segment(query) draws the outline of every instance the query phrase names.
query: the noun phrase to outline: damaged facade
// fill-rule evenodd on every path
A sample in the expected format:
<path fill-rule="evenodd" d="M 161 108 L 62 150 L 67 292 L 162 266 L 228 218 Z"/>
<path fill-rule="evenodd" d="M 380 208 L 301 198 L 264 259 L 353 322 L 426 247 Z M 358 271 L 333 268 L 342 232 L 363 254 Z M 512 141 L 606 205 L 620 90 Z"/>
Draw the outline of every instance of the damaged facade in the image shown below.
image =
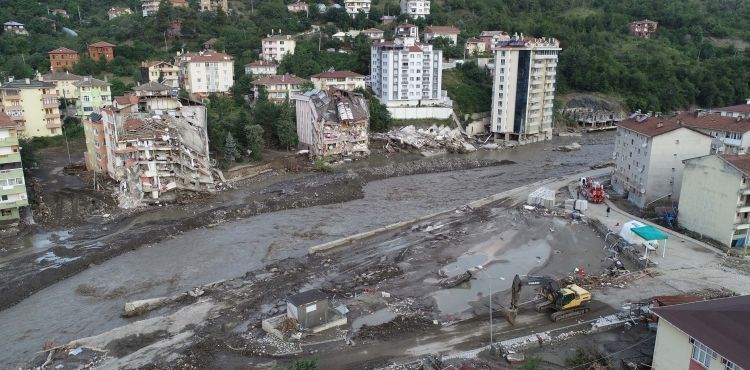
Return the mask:
<path fill-rule="evenodd" d="M 297 132 L 299 139 L 300 145 L 309 150 L 311 154 L 317 157 L 330 156 L 365 156 L 369 154 L 368 144 L 369 114 L 367 102 L 361 94 L 335 89 L 324 91 L 315 89 L 294 97 L 296 110 Z"/>
<path fill-rule="evenodd" d="M 158 93 L 158 89 L 149 89 L 148 94 L 137 92 L 138 105 L 126 105 L 119 109 L 113 107 L 103 110 L 102 114 L 107 152 L 107 172 L 109 176 L 120 183 L 121 205 L 126 206 L 150 199 L 162 199 L 168 194 L 174 195 L 173 189 L 183 189 L 197 191 L 214 191 L 212 171 L 209 154 L 206 126 L 206 110 L 203 105 L 186 99 L 172 97 L 168 95 L 171 88 L 165 86 L 162 94 Z"/>

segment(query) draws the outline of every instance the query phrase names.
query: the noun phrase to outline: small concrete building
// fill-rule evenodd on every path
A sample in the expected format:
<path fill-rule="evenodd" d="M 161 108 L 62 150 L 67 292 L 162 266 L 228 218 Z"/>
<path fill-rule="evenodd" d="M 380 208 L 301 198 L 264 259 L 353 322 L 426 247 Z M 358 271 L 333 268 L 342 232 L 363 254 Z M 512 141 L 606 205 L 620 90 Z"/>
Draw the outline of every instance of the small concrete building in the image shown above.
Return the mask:
<path fill-rule="evenodd" d="M 358 88 L 365 89 L 365 76 L 351 71 L 337 71 L 332 69 L 328 71 L 313 75 L 310 77 L 311 81 L 316 89 L 325 90 L 329 88 L 334 88 L 351 91 Z"/>
<path fill-rule="evenodd" d="M 406 15 L 412 18 L 424 18 L 430 15 L 430 0 L 400 0 L 401 14 Z"/>
<path fill-rule="evenodd" d="M 750 295 L 733 297 L 654 308 L 653 312 L 659 317 L 654 353 L 651 368 L 655 370 L 735 370 L 750 369 L 750 337 L 746 334 L 750 324 Z"/>
<path fill-rule="evenodd" d="M 245 74 L 251 74 L 257 76 L 277 75 L 277 71 L 278 65 L 272 62 L 260 60 L 249 63 L 245 65 Z"/>
<path fill-rule="evenodd" d="M 368 137 L 369 125 L 369 114 L 367 101 L 359 94 L 337 89 L 330 89 L 326 91 L 315 89 L 294 97 L 296 113 L 297 132 L 301 148 L 310 150 L 311 154 L 317 157 L 332 156 L 365 156 L 369 154 L 369 141 Z"/>
<path fill-rule="evenodd" d="M 143 83 L 154 82 L 158 82 L 171 87 L 179 88 L 179 67 L 168 62 L 156 60 L 158 61 L 150 61 L 142 62 L 140 67 L 141 75 L 141 80 Z"/>
<path fill-rule="evenodd" d="M 476 38 L 470 38 L 466 40 L 465 48 L 466 56 L 482 55 L 487 51 L 485 42 L 480 39 Z"/>
<path fill-rule="evenodd" d="M 288 54 L 293 55 L 296 47 L 296 40 L 290 35 L 272 34 L 262 39 L 262 44 L 261 59 L 268 62 L 280 61 Z"/>
<path fill-rule="evenodd" d="M 287 317 L 294 319 L 304 328 L 310 328 L 327 323 L 328 319 L 329 301 L 326 294 L 318 289 L 301 292 L 292 296 L 287 299 Z"/>
<path fill-rule="evenodd" d="M 750 155 L 711 155 L 685 160 L 679 206 L 679 225 L 694 232 L 711 238 L 729 247 L 744 247 L 747 243 L 748 232 L 750 232 Z"/>
<path fill-rule="evenodd" d="M 457 45 L 458 35 L 462 32 L 458 28 L 451 26 L 427 26 L 423 33 L 423 38 L 425 42 L 429 42 L 433 39 L 439 37 L 445 38 L 449 40 L 451 45 Z"/>
<path fill-rule="evenodd" d="M 365 14 L 369 14 L 371 6 L 371 0 L 345 0 L 344 3 L 347 12 L 350 16 L 354 17 L 361 12 Z"/>
<path fill-rule="evenodd" d="M 644 38 L 650 38 L 656 31 L 658 27 L 658 22 L 646 19 L 637 21 L 631 22 L 629 26 L 629 30 L 632 35 Z"/>
<path fill-rule="evenodd" d="M 25 25 L 21 23 L 13 21 L 8 21 L 3 24 L 3 26 L 4 32 L 17 34 L 18 35 L 28 35 L 28 31 L 25 29 Z"/>
<path fill-rule="evenodd" d="M 266 92 L 268 100 L 275 103 L 283 103 L 289 100 L 289 101 L 297 94 L 302 92 L 303 85 L 310 82 L 294 75 L 287 74 L 283 75 L 274 75 L 266 76 L 252 82 L 255 87 L 255 95 L 258 96 L 261 88 L 264 88 Z"/>
<path fill-rule="evenodd" d="M 618 123 L 614 154 L 615 170 L 612 176 L 612 186 L 618 192 L 626 195 L 627 199 L 642 209 L 655 200 L 666 199 L 676 200 L 680 194 L 684 160 L 710 154 L 712 138 L 708 135 L 680 123 L 675 117 L 666 118 L 637 113 Z"/>
<path fill-rule="evenodd" d="M 371 40 L 379 40 L 383 38 L 384 36 L 384 31 L 376 28 L 371 28 L 364 30 L 361 32 Z"/>

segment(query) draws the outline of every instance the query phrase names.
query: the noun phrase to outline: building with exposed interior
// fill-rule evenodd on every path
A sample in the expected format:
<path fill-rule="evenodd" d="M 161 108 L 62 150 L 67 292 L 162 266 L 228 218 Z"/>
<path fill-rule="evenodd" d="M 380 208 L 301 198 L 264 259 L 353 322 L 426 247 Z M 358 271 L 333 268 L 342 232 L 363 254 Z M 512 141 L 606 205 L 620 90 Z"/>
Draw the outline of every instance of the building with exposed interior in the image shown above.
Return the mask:
<path fill-rule="evenodd" d="M 267 35 L 267 37 L 262 39 L 261 59 L 268 62 L 274 62 L 281 61 L 285 55 L 289 54 L 293 55 L 296 47 L 296 42 L 291 35 L 285 35 L 277 34 L 275 35 Z"/>
<path fill-rule="evenodd" d="M 130 207 L 146 202 L 171 199 L 176 195 L 175 189 L 183 189 L 197 191 L 214 191 L 212 169 L 209 154 L 205 105 L 193 101 L 168 95 L 169 88 L 163 85 L 162 93 L 157 93 L 158 88 L 136 92 L 137 104 L 125 104 L 118 108 L 119 104 L 102 110 L 102 116 L 107 154 L 107 174 L 119 183 L 119 196 L 121 206 Z"/>
<path fill-rule="evenodd" d="M 94 112 L 99 113 L 104 106 L 111 105 L 111 95 L 110 84 L 106 81 L 100 80 L 90 76 L 86 76 L 79 80 L 72 83 L 76 88 L 74 97 L 76 106 L 76 115 L 79 117 L 84 117 L 89 115 Z"/>
<path fill-rule="evenodd" d="M 646 19 L 642 20 L 636 21 L 630 23 L 629 27 L 629 31 L 632 35 L 644 38 L 650 38 L 656 31 L 658 27 L 658 22 Z"/>
<path fill-rule="evenodd" d="M 495 140 L 512 141 L 521 144 L 552 139 L 552 133 L 558 55 L 561 49 L 556 39 L 536 38 L 527 38 L 522 35 L 515 35 L 507 41 L 499 41 L 493 45 L 494 55 L 494 68 L 491 122 L 490 129 L 495 135 Z"/>
<path fill-rule="evenodd" d="M 311 154 L 317 157 L 365 156 L 369 154 L 369 118 L 368 103 L 361 94 L 334 88 L 324 90 L 316 89 L 294 96 L 296 114 L 297 132 L 301 148 L 310 150 Z"/>
<path fill-rule="evenodd" d="M 357 15 L 357 14 L 361 12 L 365 14 L 369 14 L 371 6 L 371 0 L 345 0 L 344 3 L 345 8 L 348 14 L 353 17 Z"/>
<path fill-rule="evenodd" d="M 88 171 L 94 171 L 97 173 L 107 173 L 107 150 L 104 129 L 104 124 L 101 113 L 91 113 L 83 119 L 83 123 L 86 146 L 86 152 L 84 152 L 84 162 Z"/>
<path fill-rule="evenodd" d="M 418 26 L 411 24 L 407 23 L 403 23 L 398 25 L 394 28 L 394 36 L 397 38 L 413 38 L 419 41 L 419 30 Z"/>
<path fill-rule="evenodd" d="M 750 296 L 746 295 L 653 308 L 653 312 L 659 319 L 651 368 L 655 370 L 699 369 L 714 370 L 735 370 L 750 369 L 750 340 L 746 334 L 746 328 L 750 327 Z"/>
<path fill-rule="evenodd" d="M 294 13 L 298 13 L 303 12 L 308 13 L 309 11 L 309 7 L 307 3 L 303 1 L 297 1 L 295 2 L 287 5 L 287 8 L 289 12 Z"/>
<path fill-rule="evenodd" d="M 147 61 L 141 63 L 140 72 L 141 70 L 141 80 L 143 83 L 154 82 L 158 82 L 174 88 L 179 88 L 179 67 L 171 63 L 163 61 Z"/>
<path fill-rule="evenodd" d="M 0 85 L 0 108 L 16 123 L 17 135 L 28 138 L 54 136 L 62 134 L 61 130 L 62 124 L 60 116 L 59 105 L 55 84 L 50 82 L 27 79 L 17 80 L 11 79 Z"/>
<path fill-rule="evenodd" d="M 54 72 L 71 71 L 74 65 L 78 62 L 80 58 L 79 53 L 73 50 L 64 47 L 60 47 L 48 53 L 50 61 L 50 70 Z"/>
<path fill-rule="evenodd" d="M 245 65 L 245 74 L 251 74 L 257 76 L 276 75 L 278 66 L 276 63 L 260 60 L 249 63 Z"/>
<path fill-rule="evenodd" d="M 613 156 L 615 168 L 611 181 L 614 190 L 626 196 L 629 200 L 641 209 L 658 200 L 669 200 L 676 201 L 680 195 L 684 165 L 683 160 L 708 155 L 711 150 L 712 137 L 682 124 L 674 117 L 653 117 L 647 114 L 637 113 L 618 123 Z"/>
<path fill-rule="evenodd" d="M 13 120 L 0 109 L 0 223 L 8 223 L 16 221 L 20 218 L 19 208 L 28 206 L 28 201 L 17 133 L 17 123 Z"/>
<path fill-rule="evenodd" d="M 115 45 L 102 41 L 91 44 L 87 47 L 89 55 L 93 61 L 98 61 L 102 58 L 108 62 L 112 61 L 114 57 L 114 49 Z"/>
<path fill-rule="evenodd" d="M 480 55 L 484 54 L 487 50 L 486 47 L 486 43 L 480 39 L 476 38 L 470 38 L 466 40 L 465 47 L 465 52 L 467 56 L 471 56 Z"/>
<path fill-rule="evenodd" d="M 684 162 L 679 207 L 679 225 L 702 236 L 715 240 L 728 247 L 744 247 L 748 242 L 747 238 L 750 231 L 750 155 L 745 154 L 737 155 L 720 155 L 715 154 L 689 159 Z"/>
<path fill-rule="evenodd" d="M 365 90 L 365 76 L 351 71 L 337 71 L 332 69 L 328 71 L 313 75 L 310 78 L 313 85 L 316 89 L 324 90 L 328 90 L 328 88 L 333 88 L 351 91 L 360 88 Z"/>
<path fill-rule="evenodd" d="M 286 74 L 284 75 L 275 75 L 265 76 L 252 82 L 255 87 L 255 97 L 260 96 L 262 88 L 264 90 L 269 101 L 276 103 L 290 102 L 293 96 L 302 92 L 306 83 L 307 85 L 310 81 L 304 79 L 294 75 Z"/>
<path fill-rule="evenodd" d="M 400 0 L 401 13 L 409 16 L 413 18 L 424 18 L 430 15 L 430 0 Z"/>
<path fill-rule="evenodd" d="M 179 55 L 176 59 L 180 71 L 181 85 L 192 97 L 199 98 L 204 98 L 213 93 L 220 94 L 228 93 L 234 84 L 234 58 L 224 53 L 216 52 L 199 52 L 197 53 L 187 53 Z"/>

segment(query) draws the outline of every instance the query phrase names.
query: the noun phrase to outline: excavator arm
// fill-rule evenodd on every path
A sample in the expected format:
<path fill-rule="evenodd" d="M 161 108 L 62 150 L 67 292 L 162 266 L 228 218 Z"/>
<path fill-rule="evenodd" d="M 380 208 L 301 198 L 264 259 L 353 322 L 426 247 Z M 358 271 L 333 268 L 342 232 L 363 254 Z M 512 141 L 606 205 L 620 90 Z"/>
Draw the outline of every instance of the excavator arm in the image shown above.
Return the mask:
<path fill-rule="evenodd" d="M 525 276 L 515 275 L 512 286 L 510 307 L 506 311 L 506 317 L 511 325 L 515 325 L 515 321 L 517 314 L 518 306 L 518 302 L 521 290 L 524 285 L 533 286 L 540 286 L 543 292 L 547 292 L 549 294 L 556 294 L 560 289 L 558 282 L 550 277 L 542 276 Z"/>

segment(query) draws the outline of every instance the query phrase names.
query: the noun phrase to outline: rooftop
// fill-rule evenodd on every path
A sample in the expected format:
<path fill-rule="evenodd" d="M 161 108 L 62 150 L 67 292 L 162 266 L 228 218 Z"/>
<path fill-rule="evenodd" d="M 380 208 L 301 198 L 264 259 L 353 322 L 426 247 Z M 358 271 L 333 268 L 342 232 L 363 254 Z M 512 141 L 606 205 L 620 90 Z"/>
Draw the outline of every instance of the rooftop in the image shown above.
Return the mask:
<path fill-rule="evenodd" d="M 427 26 L 424 31 L 424 33 L 429 33 L 450 34 L 459 34 L 461 31 L 457 28 L 453 26 Z"/>
<path fill-rule="evenodd" d="M 675 130 L 681 128 L 685 128 L 698 132 L 700 132 L 690 127 L 684 126 L 680 120 L 679 122 L 676 116 L 670 117 L 654 117 L 646 114 L 634 113 L 627 120 L 619 121 L 616 125 L 636 132 L 649 137 L 655 137 Z"/>
<path fill-rule="evenodd" d="M 93 44 L 87 45 L 90 47 L 115 47 L 115 45 L 102 41 L 100 41 Z"/>
<path fill-rule="evenodd" d="M 59 48 L 53 50 L 47 53 L 50 54 L 77 54 L 79 53 L 71 49 L 63 47 L 59 47 Z"/>
<path fill-rule="evenodd" d="M 315 289 L 298 293 L 294 295 L 287 298 L 288 302 L 295 306 L 298 306 L 319 301 L 324 300 L 328 298 L 328 296 L 320 290 Z"/>
<path fill-rule="evenodd" d="M 247 64 L 244 66 L 255 67 L 277 67 L 277 64 L 268 61 L 258 60 L 260 61 L 255 61 Z"/>
<path fill-rule="evenodd" d="M 189 52 L 181 55 L 179 58 L 184 58 L 185 61 L 190 62 L 216 62 L 231 61 L 234 59 L 232 57 L 226 54 L 218 52 L 201 52 L 195 53 Z"/>
<path fill-rule="evenodd" d="M 42 81 L 61 81 L 68 80 L 75 81 L 82 80 L 84 77 L 65 71 L 66 72 L 61 72 L 50 72 L 42 75 Z"/>
<path fill-rule="evenodd" d="M 303 84 L 309 81 L 294 75 L 286 74 L 284 75 L 274 75 L 266 76 L 257 80 L 253 81 L 252 84 L 259 85 L 287 84 Z"/>
<path fill-rule="evenodd" d="M 683 123 L 686 126 L 695 128 L 737 133 L 744 133 L 750 131 L 750 122 L 734 117 L 726 117 L 714 114 L 694 113 L 683 112 L 671 118 Z"/>
<path fill-rule="evenodd" d="M 0 128 L 11 128 L 16 127 L 16 124 L 7 114 L 2 111 L 0 111 Z"/>
<path fill-rule="evenodd" d="M 263 38 L 263 41 L 272 40 L 285 40 L 292 39 L 294 38 L 290 35 L 287 35 L 275 34 L 273 35 L 267 35 L 267 37 Z"/>
<path fill-rule="evenodd" d="M 24 24 L 17 22 L 13 21 L 9 21 L 4 23 L 5 26 L 23 26 Z"/>
<path fill-rule="evenodd" d="M 162 64 L 166 64 L 170 66 L 174 67 L 172 64 L 164 61 L 159 60 L 156 60 L 152 61 L 145 61 L 141 63 L 141 66 L 145 68 L 150 68 L 154 66 Z"/>
<path fill-rule="evenodd" d="M 137 104 L 138 102 L 138 97 L 133 95 L 126 95 L 124 96 L 115 96 L 113 99 L 116 104 L 120 106 L 124 106 L 128 105 Z"/>
<path fill-rule="evenodd" d="M 155 92 L 168 90 L 172 90 L 174 89 L 170 87 L 154 81 L 150 81 L 150 82 L 133 87 L 133 91 L 148 91 Z"/>
<path fill-rule="evenodd" d="M 357 121 L 361 122 L 369 118 L 369 112 L 367 108 L 367 104 L 364 100 L 361 94 L 338 89 L 332 88 L 326 91 L 315 89 L 306 92 L 301 95 L 296 96 L 295 99 L 304 100 L 310 100 L 318 113 L 318 117 L 321 117 L 328 122 Z"/>
<path fill-rule="evenodd" d="M 385 31 L 375 28 L 370 28 L 365 30 L 361 31 L 364 33 L 382 33 Z"/>
<path fill-rule="evenodd" d="M 358 77 L 364 78 L 364 75 L 359 74 L 348 70 L 342 71 L 331 70 L 317 74 L 311 76 L 311 78 L 360 78 Z"/>
<path fill-rule="evenodd" d="M 745 175 L 750 176 L 750 155 L 744 154 L 738 155 L 721 155 L 720 157 L 738 170 L 745 174 Z"/>
<path fill-rule="evenodd" d="M 750 113 L 750 99 L 748 99 L 748 102 L 744 104 L 740 104 L 721 108 L 717 108 L 713 110 L 723 112 L 731 112 L 746 113 Z"/>
<path fill-rule="evenodd" d="M 4 83 L 0 85 L 0 89 L 12 89 L 35 88 L 53 88 L 57 86 L 53 83 L 43 81 L 26 79 L 22 79 L 20 80 L 16 80 Z"/>
<path fill-rule="evenodd" d="M 666 320 L 689 336 L 699 341 L 735 364 L 743 368 L 750 368 L 750 340 L 746 333 L 750 330 L 750 296 L 733 297 L 654 308 L 653 310 L 662 320 Z"/>
<path fill-rule="evenodd" d="M 75 86 L 80 87 L 102 87 L 111 85 L 108 82 L 94 78 L 90 76 L 85 76 L 87 77 L 83 77 L 83 79 L 73 83 Z"/>

